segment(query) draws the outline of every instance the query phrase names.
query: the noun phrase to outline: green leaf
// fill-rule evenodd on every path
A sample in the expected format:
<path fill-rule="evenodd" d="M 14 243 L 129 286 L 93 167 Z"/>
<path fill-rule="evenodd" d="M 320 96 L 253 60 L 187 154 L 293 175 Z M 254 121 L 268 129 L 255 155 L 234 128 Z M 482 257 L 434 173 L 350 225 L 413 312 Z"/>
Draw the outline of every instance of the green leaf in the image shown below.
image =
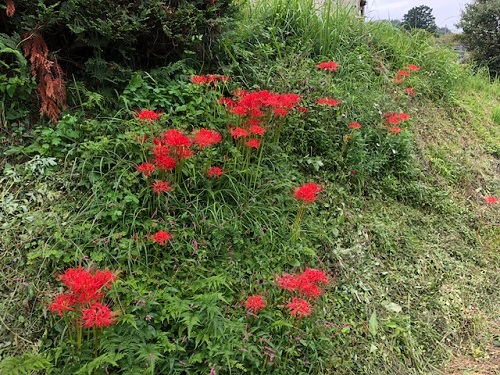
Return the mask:
<path fill-rule="evenodd" d="M 371 315 L 370 319 L 369 320 L 369 331 L 371 335 L 375 337 L 377 335 L 378 329 L 378 322 L 375 310 Z"/>

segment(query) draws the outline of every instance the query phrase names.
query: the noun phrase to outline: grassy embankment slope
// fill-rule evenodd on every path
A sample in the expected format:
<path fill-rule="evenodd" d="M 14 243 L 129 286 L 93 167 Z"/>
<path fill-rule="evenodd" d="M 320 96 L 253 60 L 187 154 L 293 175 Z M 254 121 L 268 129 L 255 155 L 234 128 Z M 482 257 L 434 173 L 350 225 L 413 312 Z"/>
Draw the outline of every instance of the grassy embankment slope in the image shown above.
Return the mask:
<path fill-rule="evenodd" d="M 56 129 L 40 123 L 25 146 L 7 148 L 16 166 L 4 163 L 2 181 L 1 290 L 1 356 L 35 353 L 51 362 L 57 356 L 56 373 L 75 371 L 91 361 L 93 355 L 73 356 L 61 321 L 47 316 L 46 303 L 55 294 L 54 275 L 77 264 L 121 269 L 120 284 L 113 292 L 112 308 L 121 312 L 122 320 L 102 337 L 100 351 L 124 355 L 100 360 L 118 372 L 151 370 L 160 373 L 207 373 L 213 368 L 223 374 L 261 371 L 265 373 L 368 374 L 438 374 L 456 350 L 486 362 L 493 340 L 489 329 L 499 320 L 500 208 L 484 202 L 486 195 L 500 196 L 500 84 L 457 64 L 454 55 L 423 34 L 406 34 L 383 23 L 364 23 L 344 11 L 327 7 L 317 13 L 309 1 L 264 1 L 245 9 L 237 27 L 227 34 L 217 53 L 220 71 L 232 76 L 224 95 L 236 87 L 298 93 L 309 112 L 287 116 L 279 144 L 265 144 L 262 160 L 251 158 L 250 166 L 238 167 L 238 159 L 226 165 L 235 167 L 218 183 L 211 183 L 188 161 L 182 184 L 169 196 L 168 204 L 154 203 L 150 190 L 133 169 L 142 160 L 135 136 L 142 128 L 128 108 L 140 107 L 161 108 L 166 111 L 154 131 L 177 128 L 187 132 L 204 126 L 221 130 L 227 142 L 211 155 L 211 161 L 226 162 L 239 154 L 227 133 L 227 124 L 237 119 L 214 107 L 213 96 L 189 83 L 190 66 L 137 75 L 120 95 L 118 109 L 85 91 Z M 314 314 L 298 322 L 287 315 L 285 295 L 275 287 L 276 277 L 308 266 L 325 270 L 331 279 L 324 295 L 314 303 Z M 325 188 L 317 202 L 309 208 L 299 240 L 289 238 L 296 208 L 290 194 L 293 188 L 306 181 L 316 181 Z M 174 233 L 172 249 L 156 261 L 158 250 L 148 239 L 151 233 L 166 227 Z M 251 321 L 241 304 L 248 295 L 262 293 L 270 305 Z M 397 135 L 387 131 L 383 113 L 406 112 L 411 118 Z M 399 83 L 394 81 L 398 71 L 414 63 L 421 68 Z M 336 60 L 341 68 L 334 73 L 317 70 L 316 63 Z M 342 102 L 333 109 L 316 105 L 316 99 L 331 96 Z M 358 132 L 348 128 L 350 121 L 357 121 L 363 126 Z M 243 334 L 248 349 L 254 357 L 241 352 Z M 410 85 L 416 91 L 413 98 L 404 91 Z M 158 362 L 148 362 L 152 351 Z"/>

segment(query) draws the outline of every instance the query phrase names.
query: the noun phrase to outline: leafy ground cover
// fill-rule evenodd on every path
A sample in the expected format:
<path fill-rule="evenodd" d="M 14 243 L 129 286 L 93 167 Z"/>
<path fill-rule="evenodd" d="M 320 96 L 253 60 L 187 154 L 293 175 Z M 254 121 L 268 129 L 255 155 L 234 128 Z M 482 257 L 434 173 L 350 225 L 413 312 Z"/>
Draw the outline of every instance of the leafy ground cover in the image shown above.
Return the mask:
<path fill-rule="evenodd" d="M 57 125 L 6 122 L 2 146 L 8 157 L 2 165 L 1 219 L 2 277 L 0 368 L 4 373 L 81 373 L 158 374 L 215 373 L 406 374 L 439 373 L 454 352 L 485 362 L 494 340 L 487 325 L 498 318 L 499 210 L 494 198 L 500 196 L 499 84 L 458 65 L 453 53 L 437 46 L 425 33 L 406 34 L 385 23 L 365 23 L 328 2 L 318 11 L 312 1 L 265 1 L 242 7 L 239 21 L 214 48 L 218 59 L 210 72 L 201 72 L 185 61 L 148 72 L 134 72 L 126 88 L 113 99 L 73 83 L 74 102 Z"/>

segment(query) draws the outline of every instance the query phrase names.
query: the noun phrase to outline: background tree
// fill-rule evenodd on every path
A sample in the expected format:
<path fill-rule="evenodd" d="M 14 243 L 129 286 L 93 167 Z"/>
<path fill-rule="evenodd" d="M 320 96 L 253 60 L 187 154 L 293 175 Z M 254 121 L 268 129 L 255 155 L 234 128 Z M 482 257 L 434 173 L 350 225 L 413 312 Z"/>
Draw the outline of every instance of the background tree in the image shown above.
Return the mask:
<path fill-rule="evenodd" d="M 474 3 L 466 5 L 465 11 L 462 11 L 461 20 L 457 26 L 461 27 L 463 31 L 460 39 L 471 54 L 472 58 L 482 65 L 487 66 L 490 70 L 490 74 L 500 76 L 500 0 L 476 0 Z"/>
<path fill-rule="evenodd" d="M 437 26 L 435 22 L 435 18 L 432 14 L 432 10 L 430 7 L 423 5 L 410 9 L 403 17 L 404 28 L 408 30 L 415 28 L 422 29 L 426 30 L 432 33 L 435 33 L 437 29 Z"/>

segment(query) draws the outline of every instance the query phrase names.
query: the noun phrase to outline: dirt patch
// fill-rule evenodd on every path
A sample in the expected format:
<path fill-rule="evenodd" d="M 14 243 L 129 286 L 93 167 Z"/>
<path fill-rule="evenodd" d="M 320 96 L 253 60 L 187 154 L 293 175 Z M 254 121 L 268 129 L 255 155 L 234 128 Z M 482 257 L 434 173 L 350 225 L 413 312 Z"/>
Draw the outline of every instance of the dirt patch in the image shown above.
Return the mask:
<path fill-rule="evenodd" d="M 488 325 L 489 332 L 487 332 L 488 338 L 485 347 L 471 353 L 458 353 L 447 365 L 443 372 L 444 375 L 500 375 L 500 320 L 496 321 L 490 321 Z"/>

